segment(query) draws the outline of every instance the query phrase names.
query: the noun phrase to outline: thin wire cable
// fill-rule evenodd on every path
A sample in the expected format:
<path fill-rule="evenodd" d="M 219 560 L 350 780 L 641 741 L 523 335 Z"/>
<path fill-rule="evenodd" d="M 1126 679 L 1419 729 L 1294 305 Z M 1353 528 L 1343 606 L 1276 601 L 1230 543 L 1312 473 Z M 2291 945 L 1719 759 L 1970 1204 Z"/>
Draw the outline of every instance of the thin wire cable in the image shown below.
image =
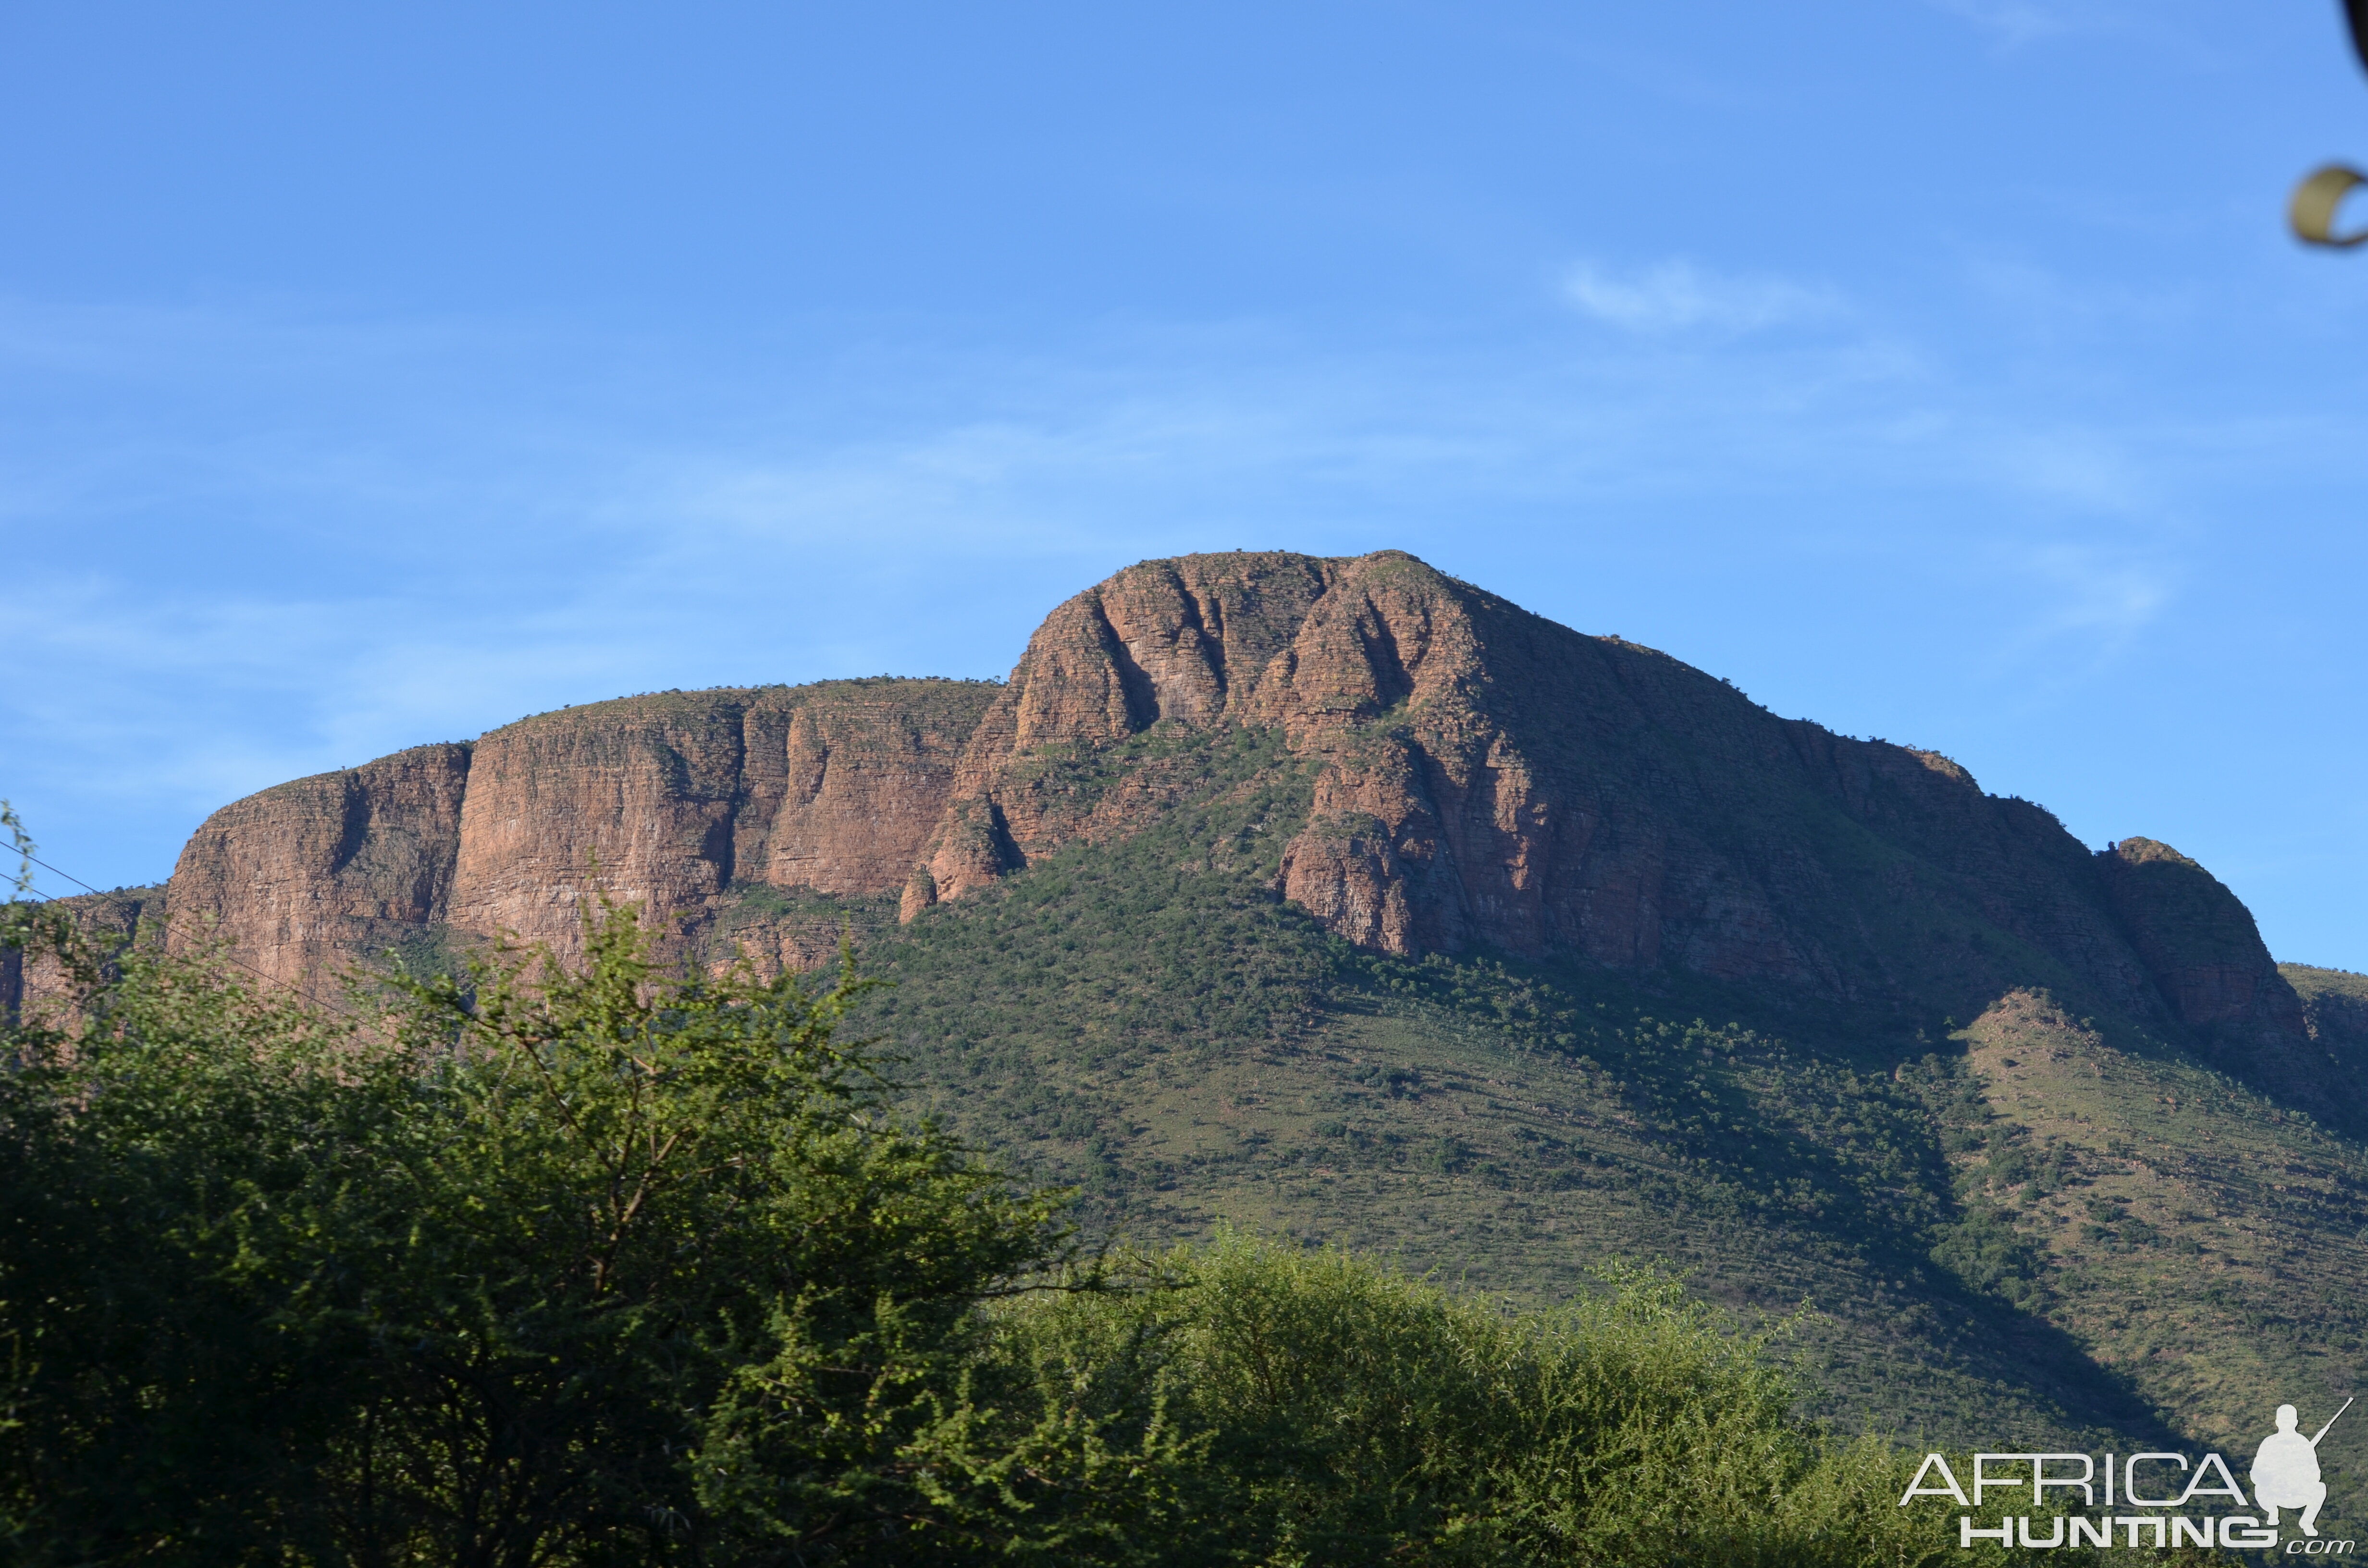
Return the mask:
<path fill-rule="evenodd" d="M 363 1021 L 360 1017 L 336 1002 L 318 996 L 309 987 L 276 977 L 224 950 L 221 955 L 230 962 L 264 981 L 267 984 L 291 991 L 312 1005 L 325 1007 L 355 1021 Z M 97 896 L 109 896 L 106 892 L 40 858 L 19 846 L 15 851 L 22 860 L 49 871 Z M 168 936 L 173 931 L 173 917 L 167 909 L 157 915 L 159 925 Z M 61 902 L 63 895 L 40 894 L 43 902 Z"/>
<path fill-rule="evenodd" d="M 316 994 L 307 986 L 276 977 L 224 950 L 219 955 L 272 986 L 290 991 L 313 1006 L 325 1007 L 358 1023 L 366 1020 L 341 1004 Z M 16 851 L 21 859 L 55 874 L 93 895 L 103 897 L 110 894 L 18 847 Z M 887 928 L 887 922 L 878 915 L 842 920 L 873 935 Z M 825 927 L 826 917 L 814 917 L 811 924 L 791 925 L 791 934 L 799 937 Z M 174 930 L 174 918 L 168 909 L 155 917 L 168 935 Z M 64 895 L 40 894 L 44 902 L 60 902 Z"/>
<path fill-rule="evenodd" d="M 309 1003 L 330 1009 L 359 1022 L 359 1017 L 338 1003 L 318 996 L 307 987 L 272 975 L 224 950 L 217 955 L 261 980 L 266 985 L 292 992 Z M 109 895 L 53 867 L 36 861 L 46 869 L 100 897 Z M 168 935 L 173 930 L 171 915 L 165 912 L 154 917 Z M 38 893 L 43 903 L 59 903 L 77 895 L 59 895 Z"/>

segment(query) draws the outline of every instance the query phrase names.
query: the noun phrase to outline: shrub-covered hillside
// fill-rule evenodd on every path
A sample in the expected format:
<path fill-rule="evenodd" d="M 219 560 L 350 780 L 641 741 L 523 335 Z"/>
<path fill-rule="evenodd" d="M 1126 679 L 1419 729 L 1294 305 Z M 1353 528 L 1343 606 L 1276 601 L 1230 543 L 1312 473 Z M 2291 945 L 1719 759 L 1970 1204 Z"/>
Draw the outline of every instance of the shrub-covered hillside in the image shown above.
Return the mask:
<path fill-rule="evenodd" d="M 1835 1565 L 1935 1562 L 1948 1554 L 1946 1506 L 1897 1506 L 1909 1457 L 1808 1423 L 1770 1349 L 1656 1273 L 1614 1270 L 1571 1305 L 1518 1312 L 1348 1256 L 1220 1234 L 1197 1248 L 1082 1257 L 1054 1203 L 891 1106 L 871 1057 L 842 1028 L 861 984 L 669 977 L 627 910 L 588 924 L 578 965 L 498 957 L 461 985 L 441 978 L 356 994 L 342 1012 L 255 990 L 221 960 L 88 951 L 67 921 L 14 905 L 2 938 L 49 952 L 74 982 L 76 1010 L 63 1026 L 9 1021 L 0 1055 L 0 1545 L 20 1564 L 530 1565 L 870 1563 Z"/>
<path fill-rule="evenodd" d="M 889 1043 L 915 1103 L 1041 1177 L 1076 1185 L 1094 1230 L 1152 1243 L 1202 1237 L 1228 1221 L 1308 1245 L 1341 1244 L 1528 1302 L 1565 1300 L 1606 1259 L 1660 1260 L 1708 1298 L 1763 1319 L 1811 1309 L 1798 1335 L 1828 1413 L 1970 1442 L 2113 1441 L 2178 1430 L 2233 1445 L 2254 1440 L 2265 1396 L 2340 1399 L 2362 1363 L 2358 1193 L 2368 1171 L 2359 1147 L 2143 1031 L 2068 1013 L 2044 993 L 2016 994 L 1983 1017 L 1915 1019 L 1685 980 L 1474 956 L 1401 961 L 1349 949 L 1274 895 L 1281 824 L 1303 816 L 1309 771 L 1262 731 L 1192 734 L 1166 726 L 1076 761 L 1063 786 L 1090 795 L 1156 751 L 1172 806 L 1135 835 L 1079 845 L 901 928 L 882 903 L 807 900 L 793 915 L 815 930 L 842 920 L 889 989 L 868 999 L 859 1017 Z"/>

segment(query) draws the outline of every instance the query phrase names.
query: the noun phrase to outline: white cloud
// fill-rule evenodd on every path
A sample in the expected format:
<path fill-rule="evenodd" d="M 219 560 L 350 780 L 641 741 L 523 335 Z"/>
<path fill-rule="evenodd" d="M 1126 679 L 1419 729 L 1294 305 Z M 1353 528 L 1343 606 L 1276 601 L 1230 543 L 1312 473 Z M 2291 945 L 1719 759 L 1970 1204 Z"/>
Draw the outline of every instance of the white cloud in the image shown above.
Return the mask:
<path fill-rule="evenodd" d="M 2142 30 L 2161 40 L 2165 17 L 2163 6 L 2136 10 L 2121 0 L 1923 0 L 1928 6 L 1958 18 L 1990 35 L 1999 44 L 2009 49 L 2070 34 L 2108 32 L 2124 35 Z"/>
<path fill-rule="evenodd" d="M 2044 434 L 2019 440 L 2008 456 L 2008 473 L 2036 492 L 2098 515 L 2142 517 L 2162 510 L 2162 500 L 2143 464 L 2114 445 L 2073 437 Z"/>
<path fill-rule="evenodd" d="M 999 675 L 1053 602 L 1133 558 L 1272 544 L 1338 553 L 1399 544 L 1577 624 L 1639 631 L 1656 584 L 1678 583 L 1772 646 L 1799 633 L 1766 605 L 1846 581 L 1876 606 L 1917 561 L 1947 558 L 1931 615 L 1967 629 L 1960 657 L 2029 687 L 2034 707 L 2079 690 L 2212 585 L 2176 523 L 2232 517 L 2262 472 L 2340 486 L 2350 424 L 2263 409 L 2243 423 L 2094 401 L 2055 332 L 2032 333 L 2005 380 L 1806 283 L 1672 262 L 1571 275 L 1569 303 L 1621 329 L 1582 348 L 1536 334 L 1513 354 L 1380 347 L 1326 354 L 1244 327 L 1120 333 L 1049 350 L 853 354 L 715 394 L 713 368 L 590 344 L 578 381 L 635 388 L 618 402 L 554 393 L 495 348 L 388 349 L 332 375 L 295 329 L 259 324 L 296 368 L 213 344 L 155 347 L 136 322 L 65 371 L 28 352 L 0 308 L 0 362 L 23 390 L 1 402 L 0 523 L 19 557 L 0 619 L 17 679 L 0 692 L 0 791 L 39 816 L 70 869 L 99 881 L 159 876 L 203 812 L 255 788 L 424 741 L 466 735 L 534 710 L 646 688 L 881 672 Z M 125 400 L 136 420 L 40 394 L 88 377 Z M 1834 718 L 1848 692 L 1805 680 L 1797 710 Z M 1710 620 L 1668 645 L 1701 662 L 1723 656 Z M 1790 576 L 1811 538 L 1836 541 L 1804 575 Z M 359 384 L 396 392 L 359 422 Z M 2146 324 L 2102 312 L 2104 341 Z"/>
<path fill-rule="evenodd" d="M 2076 18 L 2065 6 L 2041 4 L 2033 0 L 1927 0 L 1938 9 L 1966 20 L 2009 45 L 2020 45 L 2068 31 L 2077 25 Z"/>
<path fill-rule="evenodd" d="M 2157 620 L 2175 597 L 2174 570 L 2154 552 L 2058 541 L 2031 550 L 2020 563 L 2022 574 L 2038 586 L 2044 602 L 2033 617 L 2032 631 L 2042 636 L 2080 636 L 2117 651 L 2128 639 Z"/>
<path fill-rule="evenodd" d="M 1732 333 L 1749 332 L 1788 323 L 1833 318 L 1843 313 L 1842 301 L 1831 290 L 1774 277 L 1720 275 L 1681 259 L 1669 259 L 1624 275 L 1589 264 L 1577 266 L 1565 278 L 1565 295 L 1583 312 L 1609 324 L 1637 334 L 1659 334 L 1697 330 Z"/>
<path fill-rule="evenodd" d="M 1995 620 L 1974 660 L 1995 700 L 2029 716 L 2055 708 L 2077 693 L 2097 694 L 2099 678 L 2159 634 L 2186 596 L 2189 578 L 2179 542 L 2172 537 L 2066 538 L 2043 541 L 1996 540 L 1975 550 L 1964 564 L 1969 575 L 1987 580 L 1983 606 Z M 2133 689 L 2125 679 L 2100 689 Z"/>

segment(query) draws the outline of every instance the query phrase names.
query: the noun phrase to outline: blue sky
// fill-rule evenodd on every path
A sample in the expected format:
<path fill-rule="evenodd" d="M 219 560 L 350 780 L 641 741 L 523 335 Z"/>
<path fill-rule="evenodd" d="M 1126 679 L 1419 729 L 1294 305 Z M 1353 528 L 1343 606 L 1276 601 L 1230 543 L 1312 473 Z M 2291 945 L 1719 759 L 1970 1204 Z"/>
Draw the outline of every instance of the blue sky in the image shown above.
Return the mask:
<path fill-rule="evenodd" d="M 2144 833 L 2199 857 L 2250 903 L 2280 957 L 2368 970 L 2368 747 L 2361 710 L 2368 256 L 2304 253 L 2282 231 L 2285 193 L 2319 161 L 2368 158 L 2368 94 L 2329 0 L 1863 0 L 1860 3 L 654 6 L 7 4 L 0 28 L 0 779 L 57 865 L 99 885 L 157 880 L 209 810 L 279 780 L 621 692 L 881 673 L 1000 676 L 1052 604 L 1133 560 L 1200 549 L 1407 550 L 1586 631 L 1619 631 L 1728 677 L 1779 711 L 1950 753 L 1994 791 L 2040 800 L 2089 843 Z"/>

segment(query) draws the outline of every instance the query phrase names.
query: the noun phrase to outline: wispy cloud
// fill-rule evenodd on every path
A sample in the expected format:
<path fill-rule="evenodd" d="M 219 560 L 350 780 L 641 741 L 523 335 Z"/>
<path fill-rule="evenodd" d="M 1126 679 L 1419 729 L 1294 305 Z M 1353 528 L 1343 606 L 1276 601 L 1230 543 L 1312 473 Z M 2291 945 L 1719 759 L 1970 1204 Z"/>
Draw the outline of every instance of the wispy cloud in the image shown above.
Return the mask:
<path fill-rule="evenodd" d="M 2157 35 L 2165 18 L 2161 6 L 2135 9 L 2119 0 L 1923 0 L 1928 6 L 1970 24 L 2007 49 L 2073 34 L 2108 32 L 2126 34 L 2140 29 Z"/>
<path fill-rule="evenodd" d="M 2265 464 L 2340 467 L 2341 434 L 2266 418 L 2239 430 L 2055 401 L 1884 328 L 1828 289 L 1675 262 L 1573 274 L 1569 304 L 1619 328 L 1576 351 L 1556 333 L 1507 350 L 1405 347 L 1323 349 L 1235 324 L 939 354 L 849 352 L 717 394 L 712 367 L 585 344 L 577 381 L 632 388 L 618 401 L 560 395 L 481 345 L 394 346 L 351 365 L 268 319 L 256 335 L 285 356 L 169 345 L 133 324 L 66 369 L 0 331 L 0 364 L 18 383 L 0 446 L 0 512 L 20 556 L 0 621 L 21 678 L 0 695 L 0 728 L 24 737 L 0 789 L 43 812 L 59 842 L 120 845 L 73 863 L 98 880 L 159 874 L 202 812 L 250 789 L 425 740 L 463 736 L 529 710 L 639 689 L 882 672 L 1000 674 L 1053 602 L 1131 560 L 1192 550 L 1274 545 L 1336 553 L 1401 545 L 1583 627 L 1654 632 L 1675 653 L 1742 676 L 1799 627 L 1780 609 L 1849 586 L 1885 598 L 1868 561 L 1973 555 L 1934 580 L 1930 616 L 1969 630 L 1967 659 L 2057 702 L 2204 589 L 2177 542 L 2129 548 Z M 88 379 L 120 389 L 141 417 L 130 424 L 40 393 Z M 362 384 L 396 387 L 393 420 L 328 419 Z M 1839 719 L 1828 686 L 1814 686 L 1793 710 Z"/>
<path fill-rule="evenodd" d="M 2032 551 L 2022 562 L 2025 575 L 2043 588 L 2046 605 L 2034 619 L 2034 629 L 2042 634 L 2100 639 L 2115 649 L 2160 619 L 2175 598 L 2175 570 L 2156 553 L 2058 542 Z"/>
<path fill-rule="evenodd" d="M 2147 462 L 2136 458 L 2119 442 L 2082 431 L 2059 429 L 2035 432 L 2009 432 L 2000 438 L 1993 454 L 1998 476 L 2009 483 L 2078 511 L 2102 517 L 2141 517 L 2158 513 L 2162 506 L 2158 488 L 2147 473 Z"/>
<path fill-rule="evenodd" d="M 1842 299 L 1833 290 L 1777 277 L 1720 274 L 1679 257 L 1624 273 L 1591 264 L 1576 266 L 1564 278 L 1565 295 L 1581 312 L 1613 325 L 1638 334 L 1665 334 L 1698 330 L 1744 334 L 1789 323 L 1836 318 L 1845 313 Z"/>
<path fill-rule="evenodd" d="M 2006 44 L 2016 46 L 2072 30 L 2077 21 L 2069 7 L 2041 3 L 2037 0 L 1926 0 L 1935 8 L 1970 22 Z"/>
<path fill-rule="evenodd" d="M 2096 678 L 2146 643 L 2178 609 L 2188 584 L 2179 548 L 2168 540 L 2069 538 L 2047 541 L 1993 541 L 1974 553 L 1983 564 L 1967 567 L 1995 579 L 1992 610 L 1998 624 L 1977 661 L 1988 686 L 2007 707 L 2035 717 L 2078 691 L 2093 690 Z"/>

